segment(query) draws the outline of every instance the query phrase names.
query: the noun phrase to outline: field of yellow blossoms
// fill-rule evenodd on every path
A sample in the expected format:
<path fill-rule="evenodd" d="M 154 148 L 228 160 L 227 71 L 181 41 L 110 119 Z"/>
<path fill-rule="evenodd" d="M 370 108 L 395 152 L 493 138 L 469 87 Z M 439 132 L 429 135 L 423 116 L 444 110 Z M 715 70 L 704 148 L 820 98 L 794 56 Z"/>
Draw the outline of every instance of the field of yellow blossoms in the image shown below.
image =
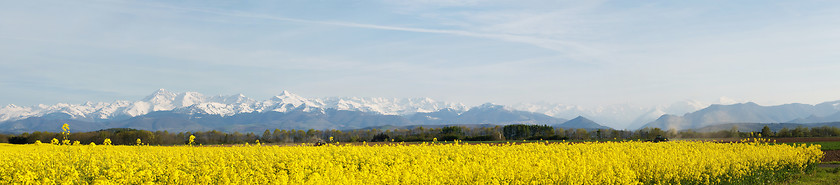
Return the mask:
<path fill-rule="evenodd" d="M 243 145 L 222 147 L 190 146 L 121 146 L 72 144 L 68 145 L 41 144 L 19 145 L 0 145 L 0 184 L 773 184 L 814 167 L 823 155 L 818 146 L 796 146 L 753 143 L 676 142 L 658 143 L 629 141 L 627 142 L 570 143 L 477 144 L 440 143 L 406 144 L 301 146 L 277 146 Z"/>

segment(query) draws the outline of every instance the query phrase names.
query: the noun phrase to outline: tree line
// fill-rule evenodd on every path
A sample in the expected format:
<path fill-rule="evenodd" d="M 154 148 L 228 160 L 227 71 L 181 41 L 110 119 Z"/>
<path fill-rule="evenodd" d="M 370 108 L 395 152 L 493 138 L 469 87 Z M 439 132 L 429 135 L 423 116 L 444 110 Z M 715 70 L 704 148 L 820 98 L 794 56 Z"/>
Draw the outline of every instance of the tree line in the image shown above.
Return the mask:
<path fill-rule="evenodd" d="M 345 131 L 339 130 L 283 130 L 279 129 L 267 130 L 260 134 L 250 132 L 246 133 L 234 132 L 230 133 L 213 130 L 209 131 L 183 132 L 173 133 L 166 131 L 152 131 L 123 128 L 115 128 L 96 131 L 71 133 L 68 139 L 74 141 L 78 141 L 83 144 L 93 143 L 100 144 L 106 139 L 110 139 L 113 145 L 134 145 L 139 138 L 143 144 L 154 145 L 180 145 L 187 144 L 190 136 L 195 136 L 194 144 L 235 144 L 254 143 L 258 140 L 262 143 L 302 143 L 329 142 L 406 142 L 451 141 L 455 140 L 472 141 L 538 140 L 637 140 L 648 140 L 660 136 L 671 138 L 706 138 L 771 137 L 823 137 L 840 136 L 840 129 L 835 127 L 799 127 L 791 129 L 785 128 L 775 132 L 771 131 L 766 125 L 761 132 L 741 132 L 735 126 L 731 129 L 714 132 L 676 131 L 675 129 L 663 130 L 659 128 L 647 128 L 636 130 L 594 129 L 590 130 L 579 128 L 575 129 L 557 128 L 545 125 L 531 125 L 516 124 L 502 126 L 473 128 L 462 126 L 447 126 L 439 128 L 430 128 L 418 127 L 406 129 L 361 129 Z M 0 134 L 0 142 L 7 143 L 22 144 L 39 142 L 48 143 L 54 138 L 62 139 L 62 133 L 36 131 L 36 132 L 17 134 Z"/>

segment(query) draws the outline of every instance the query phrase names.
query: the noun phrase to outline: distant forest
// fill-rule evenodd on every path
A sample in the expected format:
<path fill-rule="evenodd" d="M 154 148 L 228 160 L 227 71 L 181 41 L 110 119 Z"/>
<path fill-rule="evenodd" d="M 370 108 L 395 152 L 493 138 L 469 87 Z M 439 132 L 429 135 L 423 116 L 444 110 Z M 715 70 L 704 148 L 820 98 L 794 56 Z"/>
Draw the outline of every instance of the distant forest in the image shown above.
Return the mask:
<path fill-rule="evenodd" d="M 364 129 L 347 131 L 333 130 L 282 130 L 278 129 L 266 130 L 262 133 L 228 133 L 217 131 L 184 132 L 172 133 L 165 131 L 152 131 L 122 128 L 115 128 L 89 132 L 70 133 L 68 140 L 79 141 L 83 144 L 93 143 L 100 144 L 107 138 L 115 145 L 135 145 L 138 138 L 147 145 L 178 145 L 187 144 L 190 136 L 195 136 L 195 144 L 209 145 L 214 144 L 235 144 L 254 143 L 258 140 L 262 143 L 302 143 L 329 142 L 401 142 L 448 141 L 458 140 L 469 141 L 541 140 L 649 140 L 659 136 L 670 138 L 732 138 L 763 137 L 827 137 L 840 136 L 840 128 L 827 126 L 810 128 L 804 127 L 799 127 L 791 129 L 785 128 L 774 132 L 767 126 L 760 132 L 739 132 L 736 126 L 731 129 L 714 132 L 707 132 L 664 130 L 657 128 L 646 128 L 634 131 L 607 129 L 599 129 L 593 130 L 556 128 L 544 125 L 525 125 L 517 124 L 501 126 L 472 128 L 463 126 L 447 126 L 440 128 L 429 128 L 419 127 L 407 129 Z M 0 134 L 0 142 L 4 143 L 23 144 L 39 142 L 48 143 L 54 138 L 62 139 L 62 134 L 53 132 L 33 132 L 18 134 Z"/>

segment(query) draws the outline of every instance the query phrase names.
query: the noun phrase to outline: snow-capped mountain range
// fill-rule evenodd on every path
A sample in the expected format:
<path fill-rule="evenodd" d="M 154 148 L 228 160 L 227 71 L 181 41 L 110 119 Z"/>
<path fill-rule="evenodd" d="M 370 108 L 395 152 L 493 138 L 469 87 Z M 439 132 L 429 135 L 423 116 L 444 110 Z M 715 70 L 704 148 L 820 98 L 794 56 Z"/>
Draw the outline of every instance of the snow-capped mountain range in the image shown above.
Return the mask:
<path fill-rule="evenodd" d="M 112 103 L 97 103 L 20 106 L 10 105 L 0 109 L 0 133 L 19 133 L 39 131 L 60 131 L 61 124 L 68 123 L 77 131 L 91 131 L 112 128 L 129 128 L 156 131 L 182 132 L 215 130 L 229 132 L 260 132 L 270 129 L 334 129 L 343 130 L 373 128 L 387 126 L 436 125 L 488 125 L 535 124 L 556 125 L 569 121 L 539 113 L 514 110 L 508 107 L 489 103 L 469 108 L 463 104 L 437 101 L 429 98 L 365 98 L 349 97 L 307 98 L 285 91 L 267 100 L 253 100 L 242 95 L 226 96 L 207 96 L 196 92 L 174 93 L 162 89 L 138 101 L 116 101 Z M 594 124 L 592 128 L 602 128 L 602 125 Z"/>
<path fill-rule="evenodd" d="M 815 105 L 799 104 L 789 104 L 773 106 L 762 106 L 751 102 L 739 103 L 723 98 L 719 104 L 706 104 L 696 101 L 684 101 L 665 106 L 643 107 L 624 104 L 618 105 L 591 107 L 546 103 L 525 103 L 506 106 L 489 103 L 472 107 L 459 103 L 438 101 L 428 98 L 370 98 L 348 97 L 307 98 L 285 91 L 267 100 L 253 100 L 241 94 L 229 96 L 209 96 L 194 92 L 174 93 L 161 89 L 138 101 L 123 101 L 76 104 L 66 104 L 23 106 L 10 105 L 0 108 L 0 132 L 21 132 L 58 129 L 61 122 L 72 122 L 82 129 L 93 130 L 107 128 L 133 128 L 151 130 L 189 131 L 196 130 L 258 131 L 277 128 L 294 129 L 355 129 L 379 126 L 493 124 L 499 125 L 514 124 L 543 124 L 561 126 L 571 118 L 572 125 L 583 125 L 589 129 L 605 128 L 630 129 L 649 127 L 684 129 L 694 129 L 717 124 L 742 123 L 817 123 L 840 122 L 840 101 L 827 102 Z"/>
<path fill-rule="evenodd" d="M 92 121 L 102 120 L 125 119 L 139 116 L 158 111 L 169 111 L 188 114 L 202 114 L 228 116 L 245 113 L 278 112 L 288 112 L 293 110 L 312 111 L 321 111 L 329 109 L 357 111 L 391 115 L 410 116 L 417 113 L 430 113 L 446 109 L 458 113 L 467 111 L 470 107 L 460 103 L 438 101 L 428 98 L 370 98 L 346 97 L 307 98 L 285 91 L 267 100 L 258 101 L 247 97 L 241 94 L 228 96 L 209 96 L 196 92 L 188 92 L 176 93 L 161 89 L 138 101 L 128 101 L 122 100 L 109 103 L 104 102 L 77 104 L 60 103 L 53 105 L 45 105 L 23 106 L 9 105 L 0 109 L 0 122 L 21 120 L 32 117 L 38 117 L 58 113 L 70 115 L 69 119 Z M 584 116 L 596 122 L 622 129 L 635 129 L 666 114 L 679 115 L 699 110 L 709 105 L 694 101 L 681 101 L 668 106 L 647 107 L 635 106 L 627 104 L 591 107 L 572 105 L 548 103 L 522 103 L 502 107 L 511 110 L 539 113 L 562 119 Z"/>
<path fill-rule="evenodd" d="M 248 98 L 241 94 L 230 96 L 208 96 L 195 92 L 175 93 L 161 89 L 139 101 L 116 101 L 112 103 L 98 102 L 100 103 L 71 104 L 61 103 L 53 105 L 18 106 L 9 105 L 0 109 L 0 122 L 20 120 L 32 117 L 38 117 L 56 113 L 63 113 L 69 115 L 71 119 L 84 120 L 100 120 L 135 117 L 158 111 L 170 111 L 191 114 L 204 114 L 224 116 L 231 116 L 236 114 L 271 111 L 276 112 L 288 112 L 293 110 L 312 111 L 322 111 L 326 109 L 346 110 L 377 113 L 385 115 L 409 115 L 417 113 L 425 113 L 437 111 L 443 109 L 452 109 L 458 111 L 466 111 L 467 107 L 463 104 L 436 101 L 429 98 L 369 98 L 347 97 L 305 98 L 287 91 L 283 91 L 278 95 L 263 101 L 259 101 Z"/>
<path fill-rule="evenodd" d="M 278 112 L 288 112 L 293 110 L 312 111 L 321 111 L 329 109 L 357 111 L 391 115 L 410 116 L 417 113 L 430 113 L 445 109 L 458 113 L 467 111 L 470 107 L 460 103 L 436 101 L 430 98 L 379 98 L 341 97 L 307 98 L 285 91 L 267 100 L 258 101 L 247 97 L 241 94 L 226 96 L 221 95 L 209 96 L 196 92 L 188 92 L 176 93 L 161 89 L 138 101 L 124 101 L 72 104 L 61 103 L 53 105 L 45 105 L 23 106 L 9 105 L 0 109 L 0 122 L 21 120 L 32 117 L 40 117 L 51 114 L 60 113 L 69 115 L 70 119 L 91 121 L 102 120 L 125 119 L 139 116 L 158 111 L 169 111 L 188 114 L 204 114 L 224 116 L 230 116 L 243 113 Z M 683 101 L 668 106 L 646 107 L 627 105 L 618 105 L 591 107 L 585 107 L 572 105 L 545 103 L 522 103 L 502 107 L 506 109 L 538 113 L 558 118 L 574 118 L 580 116 L 584 116 L 597 122 L 620 129 L 624 128 L 635 129 L 666 114 L 680 115 L 701 109 L 707 105 L 694 101 Z"/>

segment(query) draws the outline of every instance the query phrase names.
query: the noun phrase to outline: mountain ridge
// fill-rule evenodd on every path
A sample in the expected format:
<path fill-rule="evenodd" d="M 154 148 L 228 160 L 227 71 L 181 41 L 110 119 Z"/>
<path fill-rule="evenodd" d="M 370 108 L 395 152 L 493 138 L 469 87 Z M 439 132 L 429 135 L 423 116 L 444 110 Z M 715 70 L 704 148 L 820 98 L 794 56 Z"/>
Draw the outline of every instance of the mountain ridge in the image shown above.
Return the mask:
<path fill-rule="evenodd" d="M 26 130 L 26 123 L 38 127 L 46 120 L 71 120 L 75 122 L 89 122 L 93 125 L 118 126 L 131 119 L 137 124 L 152 127 L 150 123 L 136 121 L 139 117 L 149 119 L 156 115 L 161 117 L 165 113 L 202 117 L 186 119 L 202 121 L 203 127 L 213 129 L 221 125 L 205 117 L 216 117 L 220 120 L 236 120 L 239 128 L 248 124 L 238 122 L 254 122 L 238 118 L 250 116 L 263 122 L 277 117 L 274 113 L 283 113 L 287 116 L 302 116 L 298 119 L 284 124 L 297 125 L 302 128 L 309 123 L 314 128 L 329 128 L 374 127 L 381 123 L 375 120 L 392 120 L 397 127 L 405 124 L 428 125 L 489 124 L 541 124 L 568 127 L 565 123 L 571 121 L 579 122 L 576 127 L 605 128 L 601 123 L 615 127 L 615 122 L 624 122 L 618 126 L 631 129 L 649 127 L 658 127 L 664 129 L 693 129 L 713 125 L 733 123 L 820 123 L 840 121 L 840 101 L 830 101 L 813 105 L 796 103 L 768 106 L 764 106 L 749 102 L 724 105 L 715 103 L 700 109 L 705 104 L 688 100 L 669 105 L 645 108 L 626 104 L 585 108 L 580 106 L 547 103 L 517 104 L 510 106 L 498 105 L 490 103 L 469 107 L 461 103 L 438 101 L 428 98 L 331 97 L 321 98 L 307 98 L 284 90 L 277 95 L 264 100 L 254 100 L 242 94 L 210 96 L 195 92 L 173 93 L 162 88 L 136 101 L 119 100 L 112 102 L 86 102 L 82 104 L 59 103 L 52 105 L 19 106 L 10 104 L 0 108 L 0 125 L 6 125 L 10 129 Z M 347 120 L 367 120 L 369 126 Z M 160 119 L 173 120 L 180 117 L 164 117 Z M 332 113 L 338 113 L 339 117 L 330 117 Z M 570 121 L 562 117 L 576 117 Z M 235 119 L 225 118 L 233 116 L 239 117 Z"/>
<path fill-rule="evenodd" d="M 241 94 L 229 96 L 208 96 L 195 92 L 172 93 L 164 89 L 160 89 L 138 101 L 117 100 L 112 103 L 100 102 L 96 103 L 74 104 L 59 103 L 54 105 L 48 105 L 24 106 L 10 105 L 0 108 L 0 122 L 17 120 L 46 115 L 52 113 L 65 113 L 70 115 L 75 119 L 110 119 L 122 117 L 135 117 L 157 111 L 179 111 L 183 113 L 192 113 L 215 114 L 223 116 L 229 116 L 240 113 L 261 112 L 269 111 L 284 112 L 302 107 L 306 110 L 314 111 L 318 108 L 334 108 L 340 110 L 354 110 L 366 112 L 375 112 L 386 115 L 406 115 L 421 112 L 431 112 L 446 108 L 458 110 L 466 110 L 468 106 L 458 103 L 441 102 L 426 98 L 360 98 L 356 97 L 346 98 L 335 97 L 325 98 L 305 98 L 287 91 L 283 91 L 278 95 L 267 100 L 259 101 L 248 98 Z"/>
<path fill-rule="evenodd" d="M 579 116 L 575 118 L 554 126 L 554 127 L 561 128 L 577 128 L 596 129 L 610 129 L 610 127 L 604 126 L 601 125 L 583 116 Z"/>
<path fill-rule="evenodd" d="M 833 101 L 813 105 L 794 103 L 770 106 L 764 106 L 751 102 L 728 105 L 715 104 L 700 110 L 682 115 L 682 116 L 667 114 L 661 116 L 656 120 L 645 125 L 641 128 L 652 127 L 650 128 L 673 129 L 679 130 L 700 128 L 714 125 L 738 123 L 797 123 L 811 117 L 814 121 L 811 122 L 831 122 L 840 120 L 820 119 L 821 118 L 833 118 L 840 114 L 840 101 Z"/>
<path fill-rule="evenodd" d="M 72 123 L 76 129 L 84 131 L 111 128 L 129 128 L 147 130 L 192 131 L 213 130 L 251 132 L 260 132 L 266 129 L 357 129 L 387 125 L 401 126 L 414 125 L 432 125 L 449 124 L 456 125 L 489 124 L 501 125 L 512 124 L 559 124 L 568 120 L 537 113 L 515 110 L 505 106 L 489 103 L 467 109 L 463 104 L 436 101 L 429 98 L 361 98 L 355 97 L 307 98 L 285 91 L 267 100 L 259 101 L 248 98 L 241 94 L 229 96 L 207 96 L 194 92 L 174 93 L 161 89 L 138 101 L 116 101 L 112 103 L 99 103 L 42 105 L 26 107 L 10 105 L 0 110 L 0 115 L 3 119 L 0 123 L 1 132 L 57 131 L 55 124 L 64 122 Z"/>

